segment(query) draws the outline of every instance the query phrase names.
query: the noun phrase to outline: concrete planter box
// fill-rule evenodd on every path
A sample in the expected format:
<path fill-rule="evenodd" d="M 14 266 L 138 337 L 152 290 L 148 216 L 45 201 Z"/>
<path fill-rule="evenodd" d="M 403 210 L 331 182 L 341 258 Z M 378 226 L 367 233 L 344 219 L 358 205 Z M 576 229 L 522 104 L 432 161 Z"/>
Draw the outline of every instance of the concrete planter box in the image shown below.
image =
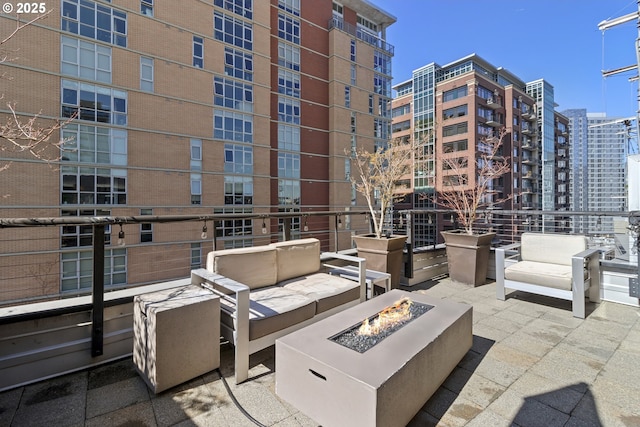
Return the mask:
<path fill-rule="evenodd" d="M 403 236 L 393 235 L 388 238 L 384 237 L 379 239 L 373 235 L 358 235 L 352 236 L 358 251 L 358 257 L 366 258 L 366 269 L 385 272 L 391 274 L 391 287 L 394 289 L 399 287 L 402 270 L 403 252 L 404 247 L 407 236 Z"/>
<path fill-rule="evenodd" d="M 463 232 L 453 232 L 443 231 L 441 234 L 445 240 L 448 264 L 449 276 L 452 280 L 474 286 L 484 285 L 486 282 L 490 248 L 491 242 L 495 236 L 495 233 L 472 234 L 470 235 Z"/>
<path fill-rule="evenodd" d="M 220 364 L 220 314 L 219 297 L 207 290 L 198 286 L 187 286 L 182 288 L 170 289 L 136 296 L 134 300 L 134 347 L 133 360 L 140 374 L 155 394 L 218 368 Z"/>

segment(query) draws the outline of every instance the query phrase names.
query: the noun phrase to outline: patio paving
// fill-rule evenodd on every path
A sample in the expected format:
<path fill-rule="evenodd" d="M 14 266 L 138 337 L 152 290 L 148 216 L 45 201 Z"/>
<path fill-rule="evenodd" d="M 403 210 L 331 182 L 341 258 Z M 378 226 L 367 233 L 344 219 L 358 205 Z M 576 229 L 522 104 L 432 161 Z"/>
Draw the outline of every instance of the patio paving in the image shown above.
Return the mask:
<path fill-rule="evenodd" d="M 569 302 L 515 292 L 505 301 L 496 300 L 494 283 L 474 288 L 444 278 L 405 289 L 474 305 L 473 346 L 444 383 L 408 425 L 412 427 L 423 426 L 640 426 L 640 309 L 614 303 L 588 304 L 586 320 L 572 318 Z M 237 386 L 233 382 L 233 349 L 224 343 L 221 347 L 221 368 L 157 395 L 150 392 L 128 359 L 0 393 L 0 426 L 253 426 L 252 417 L 261 425 L 282 427 L 297 426 L 317 426 L 315 422 L 275 395 L 275 364 L 273 346 L 251 356 L 251 379 Z M 233 397 L 229 394 L 220 373 L 226 378 Z"/>

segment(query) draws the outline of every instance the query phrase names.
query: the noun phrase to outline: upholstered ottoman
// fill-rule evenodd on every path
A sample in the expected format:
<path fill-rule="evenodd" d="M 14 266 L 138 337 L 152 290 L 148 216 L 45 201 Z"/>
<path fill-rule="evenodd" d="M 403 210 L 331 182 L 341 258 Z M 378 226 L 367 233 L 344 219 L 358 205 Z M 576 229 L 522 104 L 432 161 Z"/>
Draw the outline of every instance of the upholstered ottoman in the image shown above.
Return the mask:
<path fill-rule="evenodd" d="M 219 367 L 220 363 L 219 345 L 220 341 L 220 312 L 219 297 L 198 286 L 185 286 L 136 296 L 134 300 L 134 343 L 133 356 L 135 367 L 155 394 L 196 377 Z"/>

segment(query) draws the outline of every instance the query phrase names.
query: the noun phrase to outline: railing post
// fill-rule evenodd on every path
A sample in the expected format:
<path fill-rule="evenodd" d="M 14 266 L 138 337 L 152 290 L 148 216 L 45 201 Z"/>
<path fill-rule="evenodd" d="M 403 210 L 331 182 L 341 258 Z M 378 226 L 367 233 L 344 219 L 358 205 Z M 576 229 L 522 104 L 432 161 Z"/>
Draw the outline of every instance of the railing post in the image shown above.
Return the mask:
<path fill-rule="evenodd" d="M 291 227 L 292 221 L 290 217 L 286 217 L 283 221 L 283 240 L 286 241 L 290 241 L 291 239 Z"/>
<path fill-rule="evenodd" d="M 104 285 L 105 227 L 102 223 L 93 227 L 93 279 L 92 302 L 92 346 L 91 353 L 93 358 L 103 354 L 103 337 L 104 331 L 103 327 L 104 319 Z"/>
<path fill-rule="evenodd" d="M 407 250 L 407 260 L 404 267 L 405 267 L 404 276 L 408 278 L 413 278 L 413 263 L 414 229 L 414 221 L 413 217 L 414 213 L 413 211 L 406 213 L 406 231 L 407 239 L 405 243 L 405 246 Z"/>

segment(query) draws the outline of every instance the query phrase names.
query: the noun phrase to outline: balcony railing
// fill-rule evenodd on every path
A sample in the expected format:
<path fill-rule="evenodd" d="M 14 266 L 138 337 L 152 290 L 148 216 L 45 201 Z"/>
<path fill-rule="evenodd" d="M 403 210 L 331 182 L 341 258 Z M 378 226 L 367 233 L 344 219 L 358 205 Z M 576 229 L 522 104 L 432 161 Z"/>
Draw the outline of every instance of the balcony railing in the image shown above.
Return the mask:
<path fill-rule="evenodd" d="M 334 16 L 329 20 L 328 29 L 330 30 L 335 28 L 345 32 L 373 46 L 386 52 L 393 57 L 394 53 L 394 46 L 388 43 L 382 39 L 370 33 L 339 18 Z"/>
<path fill-rule="evenodd" d="M 295 213 L 109 217 L 15 218 L 0 218 L 0 238 L 5 249 L 0 256 L 0 310 L 0 391 L 20 385 L 131 355 L 133 338 L 132 301 L 137 294 L 189 284 L 190 269 L 202 266 L 209 250 L 236 245 L 262 245 L 272 241 L 308 237 L 320 238 L 324 250 L 352 251 L 351 235 L 369 232 L 367 211 L 338 211 Z M 475 229 L 496 231 L 495 246 L 518 241 L 523 232 L 572 233 L 588 235 L 592 246 L 601 248 L 601 265 L 637 277 L 637 242 L 627 227 L 631 217 L 635 223 L 640 222 L 640 215 L 632 215 L 628 212 L 579 212 L 524 210 L 518 211 L 486 210 L 480 212 Z M 420 267 L 413 264 L 419 255 L 432 250 L 442 250 L 440 231 L 459 227 L 451 211 L 435 210 L 409 210 L 394 213 L 392 226 L 395 232 L 408 235 L 404 259 L 404 277 L 409 280 Z M 89 247 L 60 249 L 61 236 L 72 227 L 88 228 Z M 228 226 L 252 223 L 255 231 L 247 235 L 228 236 Z M 33 293 L 24 299 L 7 297 L 7 290 L 17 282 L 21 291 Z M 71 275 L 77 280 L 78 288 L 72 291 L 63 291 L 61 283 Z M 153 239 L 143 242 L 139 234 L 150 230 L 144 224 L 152 224 Z M 114 283 L 113 276 L 124 269 L 126 283 Z M 446 263 L 433 270 L 441 274 L 446 273 Z M 124 251 L 123 260 L 113 255 L 113 251 Z M 119 237 L 121 226 L 126 235 Z M 52 284 L 59 292 L 50 292 Z"/>

